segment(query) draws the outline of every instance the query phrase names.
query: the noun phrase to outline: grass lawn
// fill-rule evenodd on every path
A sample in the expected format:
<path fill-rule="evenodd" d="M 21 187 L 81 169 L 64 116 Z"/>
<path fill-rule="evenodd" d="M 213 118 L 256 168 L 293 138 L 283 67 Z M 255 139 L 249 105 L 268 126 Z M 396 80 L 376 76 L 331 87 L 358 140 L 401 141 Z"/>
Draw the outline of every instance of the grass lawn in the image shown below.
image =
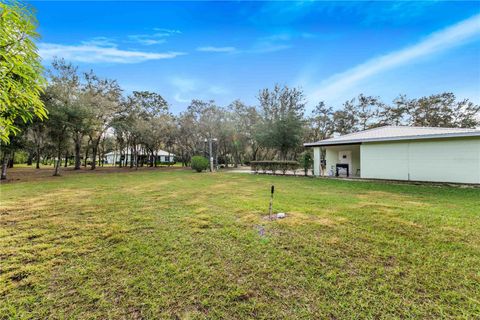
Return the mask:
<path fill-rule="evenodd" d="M 283 319 L 416 318 L 474 318 L 480 316 L 480 189 L 285 177 L 278 177 L 232 173 L 198 174 L 189 171 L 159 170 L 106 174 L 90 173 L 1 185 L 0 228 L 0 318 L 119 318 L 228 319 L 259 318 Z M 265 221 L 271 182 L 276 186 L 275 212 L 288 212 L 285 220 Z"/>

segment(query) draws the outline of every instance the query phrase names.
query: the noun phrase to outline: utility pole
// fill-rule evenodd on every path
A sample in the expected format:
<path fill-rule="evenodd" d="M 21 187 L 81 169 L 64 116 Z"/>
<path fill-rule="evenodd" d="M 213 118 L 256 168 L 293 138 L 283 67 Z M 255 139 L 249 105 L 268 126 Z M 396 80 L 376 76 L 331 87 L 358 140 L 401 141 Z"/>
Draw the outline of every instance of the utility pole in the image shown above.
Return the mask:
<path fill-rule="evenodd" d="M 207 157 L 207 138 L 205 138 L 204 141 L 204 157 Z"/>
<path fill-rule="evenodd" d="M 212 140 L 210 137 L 209 142 L 209 154 L 210 168 L 210 172 L 213 172 L 214 170 L 213 158 L 212 147 Z"/>

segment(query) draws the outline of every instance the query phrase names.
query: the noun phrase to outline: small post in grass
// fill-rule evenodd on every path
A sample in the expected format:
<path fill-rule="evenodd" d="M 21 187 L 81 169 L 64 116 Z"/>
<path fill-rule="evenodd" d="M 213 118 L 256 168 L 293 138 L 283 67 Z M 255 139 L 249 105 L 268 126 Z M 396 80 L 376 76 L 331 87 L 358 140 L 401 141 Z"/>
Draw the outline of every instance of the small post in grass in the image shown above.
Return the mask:
<path fill-rule="evenodd" d="M 273 204 L 274 186 L 273 184 L 271 187 L 271 193 L 269 209 L 269 219 L 272 220 L 272 216 Z"/>

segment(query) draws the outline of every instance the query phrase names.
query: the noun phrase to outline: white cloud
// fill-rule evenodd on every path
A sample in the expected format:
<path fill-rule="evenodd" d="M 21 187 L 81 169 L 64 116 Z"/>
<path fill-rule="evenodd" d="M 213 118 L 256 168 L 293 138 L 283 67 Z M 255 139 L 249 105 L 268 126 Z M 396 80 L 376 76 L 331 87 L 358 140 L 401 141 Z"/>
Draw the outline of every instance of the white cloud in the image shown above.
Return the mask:
<path fill-rule="evenodd" d="M 214 46 L 204 46 L 196 48 L 197 51 L 204 52 L 234 53 L 268 53 L 280 51 L 292 48 L 291 41 L 297 39 L 310 39 L 315 37 L 315 35 L 310 33 L 299 33 L 285 32 L 270 35 L 258 38 L 249 48 L 243 49 L 239 49 L 235 47 L 231 46 L 218 47 Z"/>
<path fill-rule="evenodd" d="M 174 100 L 180 103 L 188 103 L 192 101 L 193 100 L 183 97 L 182 97 L 180 93 L 176 93 L 174 96 Z"/>
<path fill-rule="evenodd" d="M 230 93 L 230 91 L 226 88 L 222 86 L 214 85 L 213 85 L 209 87 L 208 92 L 209 92 L 215 95 L 224 95 Z"/>
<path fill-rule="evenodd" d="M 268 53 L 280 51 L 288 49 L 293 46 L 289 42 L 295 38 L 292 34 L 288 33 L 277 33 L 279 34 L 274 34 L 267 36 L 259 38 L 255 44 L 248 50 L 245 51 L 248 53 Z"/>
<path fill-rule="evenodd" d="M 51 60 L 55 57 L 60 57 L 72 62 L 95 63 L 137 63 L 152 60 L 169 59 L 186 54 L 181 52 L 167 52 L 163 53 L 126 50 L 118 49 L 115 45 L 110 46 L 87 44 L 83 43 L 79 45 L 69 45 L 50 43 L 38 43 L 39 53 L 43 60 Z"/>
<path fill-rule="evenodd" d="M 480 35 L 480 14 L 458 23 L 440 31 L 431 34 L 423 40 L 413 45 L 367 61 L 344 72 L 335 75 L 321 82 L 319 86 L 310 90 L 309 100 L 316 101 L 327 98 L 331 99 L 338 96 L 342 93 L 358 84 L 363 80 L 369 77 L 400 66 L 414 62 L 418 59 L 425 57 L 462 44 Z M 307 80 L 303 80 L 304 84 Z"/>
<path fill-rule="evenodd" d="M 197 51 L 206 52 L 213 52 L 226 53 L 235 52 L 236 50 L 236 48 L 231 46 L 222 47 L 208 46 L 203 46 L 205 47 L 200 47 L 196 48 Z"/>
<path fill-rule="evenodd" d="M 174 100 L 180 103 L 186 103 L 190 102 L 193 98 L 199 99 L 203 99 L 205 100 L 215 98 L 215 96 L 222 96 L 231 92 L 224 86 L 214 84 L 204 81 L 190 77 L 180 76 L 175 76 L 170 79 L 170 83 L 175 91 L 174 97 L 173 95 Z"/>
<path fill-rule="evenodd" d="M 172 34 L 179 34 L 183 33 L 181 31 L 176 29 L 160 28 L 154 28 L 153 30 L 163 33 L 166 33 L 171 35 Z"/>
<path fill-rule="evenodd" d="M 182 34 L 179 30 L 168 29 L 162 28 L 154 28 L 153 30 L 157 32 L 149 34 L 141 34 L 129 35 L 128 38 L 131 42 L 134 42 L 139 44 L 149 46 L 149 45 L 162 44 L 168 40 L 165 39 L 175 34 Z"/>
<path fill-rule="evenodd" d="M 128 37 L 131 42 L 134 42 L 139 44 L 148 46 L 152 45 L 161 44 L 166 42 L 166 39 L 160 38 L 162 39 L 155 39 L 148 35 L 129 35 Z"/>
<path fill-rule="evenodd" d="M 253 53 L 267 53 L 280 51 L 288 49 L 292 47 L 292 45 L 286 44 L 278 44 L 266 42 L 262 43 L 260 43 L 256 45 L 251 49 L 246 52 Z"/>
<path fill-rule="evenodd" d="M 114 40 L 110 38 L 106 37 L 95 37 L 89 40 L 83 41 L 81 43 L 84 45 L 98 46 L 105 47 L 116 47 L 116 44 Z"/>
<path fill-rule="evenodd" d="M 198 86 L 199 86 L 198 81 L 194 80 L 193 78 L 189 78 L 185 77 L 176 76 L 172 78 L 171 77 L 170 83 L 179 91 L 183 93 L 186 92 L 191 92 L 197 90 Z"/>

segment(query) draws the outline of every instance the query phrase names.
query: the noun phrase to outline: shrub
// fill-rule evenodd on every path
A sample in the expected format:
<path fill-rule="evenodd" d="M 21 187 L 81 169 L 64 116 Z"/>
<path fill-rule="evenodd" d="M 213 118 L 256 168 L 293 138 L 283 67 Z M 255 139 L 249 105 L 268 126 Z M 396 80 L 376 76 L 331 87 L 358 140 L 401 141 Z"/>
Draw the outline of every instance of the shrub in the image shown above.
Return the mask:
<path fill-rule="evenodd" d="M 280 170 L 284 175 L 289 170 L 293 171 L 295 174 L 300 165 L 297 161 L 285 161 L 271 160 L 269 161 L 251 161 L 250 164 L 252 169 L 256 174 L 260 170 L 262 170 L 264 174 L 268 171 L 272 171 L 273 174 Z"/>
<path fill-rule="evenodd" d="M 300 166 L 304 169 L 304 173 L 306 177 L 308 174 L 308 170 L 312 167 L 313 163 L 313 160 L 310 152 L 307 152 L 303 153 L 300 159 Z"/>
<path fill-rule="evenodd" d="M 161 166 L 164 165 L 169 165 L 167 166 L 175 165 L 176 163 L 176 161 L 169 161 L 171 162 L 165 161 L 156 161 L 156 164 Z"/>
<path fill-rule="evenodd" d="M 202 172 L 202 171 L 207 169 L 209 165 L 209 163 L 208 159 L 202 156 L 193 156 L 191 160 L 191 168 L 197 171 L 198 172 Z"/>
<path fill-rule="evenodd" d="M 28 153 L 24 151 L 19 151 L 15 152 L 13 161 L 14 161 L 15 164 L 22 164 L 27 163 L 28 159 Z"/>

